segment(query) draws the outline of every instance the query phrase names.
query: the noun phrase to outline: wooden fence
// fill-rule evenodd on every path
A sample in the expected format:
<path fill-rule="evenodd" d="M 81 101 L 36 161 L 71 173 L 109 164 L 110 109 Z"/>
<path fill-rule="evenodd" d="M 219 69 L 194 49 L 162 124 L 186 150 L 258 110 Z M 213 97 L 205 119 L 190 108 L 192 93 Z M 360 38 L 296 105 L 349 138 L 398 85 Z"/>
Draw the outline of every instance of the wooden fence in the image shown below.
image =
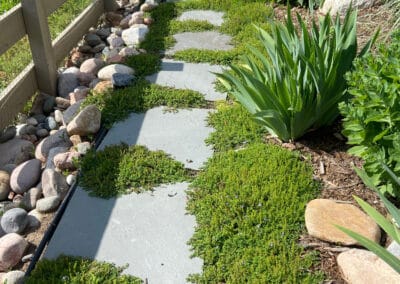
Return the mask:
<path fill-rule="evenodd" d="M 0 94 L 0 130 L 8 125 L 22 109 L 28 100 L 38 91 L 53 95 L 57 94 L 57 66 L 67 55 L 88 30 L 92 26 L 96 25 L 100 16 L 105 12 L 115 10 L 116 4 L 114 0 L 95 0 L 77 17 L 73 21 L 53 42 L 51 39 L 47 17 L 59 8 L 66 0 L 22 0 L 21 4 L 16 6 L 4 14 L 0 16 L 0 55 L 4 53 L 26 35 L 28 35 L 29 42 L 33 60 Z"/>

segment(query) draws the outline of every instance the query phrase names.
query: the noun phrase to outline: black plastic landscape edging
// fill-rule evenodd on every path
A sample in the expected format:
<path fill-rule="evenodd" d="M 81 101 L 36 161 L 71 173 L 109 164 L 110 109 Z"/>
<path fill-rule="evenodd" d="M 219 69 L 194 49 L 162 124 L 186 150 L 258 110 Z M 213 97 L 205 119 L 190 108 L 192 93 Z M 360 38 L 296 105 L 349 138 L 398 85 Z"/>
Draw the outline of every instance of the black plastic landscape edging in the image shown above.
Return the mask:
<path fill-rule="evenodd" d="M 70 201 L 72 197 L 76 190 L 77 184 L 78 186 L 79 177 L 81 174 L 80 170 L 78 170 L 77 178 L 71 186 L 66 196 L 62 202 L 49 226 L 46 231 L 34 254 L 25 274 L 25 277 L 29 277 L 30 274 L 35 267 L 41 256 L 45 248 L 51 239 Z M 106 135 L 109 130 L 102 126 L 96 135 L 95 140 L 95 149 L 97 149 L 102 141 Z"/>

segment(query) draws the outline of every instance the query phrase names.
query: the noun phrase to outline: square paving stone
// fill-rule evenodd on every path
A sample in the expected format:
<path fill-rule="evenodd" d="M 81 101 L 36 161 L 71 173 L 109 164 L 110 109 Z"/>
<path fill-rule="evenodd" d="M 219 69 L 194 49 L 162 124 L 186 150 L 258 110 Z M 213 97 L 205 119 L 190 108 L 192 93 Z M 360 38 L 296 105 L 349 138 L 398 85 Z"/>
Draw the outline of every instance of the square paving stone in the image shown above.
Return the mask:
<path fill-rule="evenodd" d="M 151 82 L 164 86 L 173 87 L 179 89 L 189 89 L 200 92 L 204 95 L 205 99 L 210 101 L 225 100 L 227 94 L 216 91 L 214 83 L 216 80 L 216 76 L 212 73 L 221 73 L 223 70 L 221 66 L 217 65 L 212 65 L 205 63 L 186 63 L 182 61 L 178 61 L 167 59 L 163 59 L 160 72 L 154 74 L 145 78 Z"/>
<path fill-rule="evenodd" d="M 179 21 L 193 20 L 202 21 L 206 21 L 216 26 L 221 26 L 224 20 L 223 19 L 224 13 L 222 12 L 218 12 L 210 10 L 189 10 L 191 11 L 186 11 L 181 14 L 178 18 Z"/>
<path fill-rule="evenodd" d="M 172 55 L 179 51 L 190 49 L 215 50 L 225 51 L 233 49 L 233 45 L 231 45 L 232 38 L 228 35 L 224 34 L 214 31 L 205 31 L 203 32 L 186 32 L 180 33 L 173 35 L 176 42 L 174 46 L 166 51 L 166 55 Z"/>
<path fill-rule="evenodd" d="M 188 187 L 188 183 L 179 183 L 170 185 L 157 187 L 153 192 L 135 193 L 107 200 L 91 197 L 82 189 L 78 187 L 67 208 L 49 244 L 44 258 L 54 259 L 61 254 L 87 257 L 101 261 L 112 262 L 119 266 L 130 264 L 124 272 L 147 280 L 149 284 L 156 283 L 174 284 L 185 283 L 188 275 L 192 273 L 201 273 L 202 267 L 202 260 L 198 258 L 191 258 L 191 252 L 187 242 L 194 233 L 195 223 L 195 217 L 186 214 L 186 191 Z"/>
<path fill-rule="evenodd" d="M 139 144 L 145 146 L 151 150 L 162 150 L 184 164 L 188 168 L 197 170 L 201 168 L 206 160 L 211 157 L 213 153 L 212 148 L 206 145 L 204 141 L 209 136 L 213 129 L 207 125 L 206 119 L 210 110 L 204 109 L 182 109 L 175 112 L 166 112 L 165 107 L 159 107 L 149 110 L 145 113 L 131 114 L 128 119 L 115 124 L 109 131 L 100 145 L 99 150 L 104 149 L 104 147 L 113 144 L 119 144 L 122 142 L 131 145 Z"/>

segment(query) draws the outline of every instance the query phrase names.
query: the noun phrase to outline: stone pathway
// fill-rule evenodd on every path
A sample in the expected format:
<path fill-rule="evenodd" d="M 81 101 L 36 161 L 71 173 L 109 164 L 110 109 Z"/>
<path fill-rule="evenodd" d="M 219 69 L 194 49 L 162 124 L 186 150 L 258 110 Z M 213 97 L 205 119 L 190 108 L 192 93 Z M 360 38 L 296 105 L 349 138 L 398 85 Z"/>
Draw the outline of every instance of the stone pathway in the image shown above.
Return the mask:
<path fill-rule="evenodd" d="M 189 188 L 187 183 L 178 183 L 156 187 L 153 192 L 133 194 L 107 200 L 91 197 L 82 189 L 78 187 L 47 249 L 45 257 L 54 258 L 61 254 L 77 255 L 115 263 L 119 265 L 130 264 L 127 273 L 146 279 L 148 284 L 159 283 L 186 283 L 187 276 L 192 273 L 202 273 L 202 259 L 190 258 L 191 252 L 187 242 L 193 234 L 196 225 L 194 216 L 187 215 L 185 210 L 187 198 L 185 191 Z M 213 130 L 207 126 L 206 119 L 211 109 L 199 109 L 179 110 L 175 112 L 166 112 L 163 107 L 158 107 L 141 114 L 132 113 L 128 119 L 114 125 L 100 145 L 100 149 L 112 144 L 123 142 L 131 145 L 138 144 L 147 146 L 151 150 L 162 150 L 183 163 L 190 169 L 200 169 L 213 153 L 211 148 L 205 145 L 204 141 Z M 222 67 L 205 64 L 195 64 L 165 59 L 162 63 L 162 70 L 158 73 L 148 77 L 149 81 L 165 86 L 198 91 L 203 94 L 207 100 L 214 101 L 226 98 L 227 95 L 214 91 L 215 75 L 209 72 L 220 72 Z M 199 15 L 213 15 L 213 24 L 218 25 L 222 22 L 222 14 L 205 11 L 194 11 L 183 14 L 181 19 L 198 19 Z M 207 44 L 210 49 L 225 49 L 210 39 Z M 199 41 L 202 33 L 193 36 Z M 209 34 L 212 40 L 213 34 Z"/>

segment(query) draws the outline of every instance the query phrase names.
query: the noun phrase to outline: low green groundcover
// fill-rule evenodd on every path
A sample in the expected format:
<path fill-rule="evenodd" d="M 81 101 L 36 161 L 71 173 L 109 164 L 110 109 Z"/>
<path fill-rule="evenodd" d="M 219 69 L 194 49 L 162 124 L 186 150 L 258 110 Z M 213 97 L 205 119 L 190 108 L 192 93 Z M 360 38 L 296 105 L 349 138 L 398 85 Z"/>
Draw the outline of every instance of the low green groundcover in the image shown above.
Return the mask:
<path fill-rule="evenodd" d="M 54 260 L 50 260 L 44 259 L 39 261 L 32 273 L 25 281 L 26 284 L 38 284 L 47 283 L 56 284 L 60 283 L 93 284 L 97 283 L 100 284 L 105 283 L 109 284 L 113 283 L 124 284 L 139 284 L 144 282 L 136 277 L 128 275 L 121 275 L 122 271 L 127 267 L 118 267 L 110 263 L 100 262 L 85 258 L 68 256 L 61 256 Z"/>
<path fill-rule="evenodd" d="M 266 129 L 255 121 L 246 109 L 237 103 L 230 103 L 222 102 L 217 105 L 217 112 L 212 112 L 208 118 L 208 122 L 215 130 L 206 140 L 207 144 L 211 144 L 215 151 L 225 151 L 242 147 L 255 142 L 262 142 L 263 135 L 266 133 Z"/>
<path fill-rule="evenodd" d="M 108 146 L 103 150 L 97 152 L 93 150 L 86 154 L 80 161 L 80 165 L 82 173 L 80 180 L 80 185 L 92 195 L 104 198 L 110 198 L 122 194 L 133 192 L 139 192 L 143 190 L 149 190 L 156 186 L 166 183 L 179 182 L 189 180 L 190 176 L 183 164 L 170 158 L 167 154 L 162 151 L 149 151 L 146 147 L 138 145 L 129 146 L 125 144 Z"/>
<path fill-rule="evenodd" d="M 298 240 L 304 229 L 304 212 L 306 203 L 316 195 L 318 184 L 312 180 L 312 168 L 300 160 L 296 154 L 275 146 L 256 143 L 243 150 L 218 153 L 208 161 L 205 168 L 194 181 L 189 196 L 188 211 L 195 216 L 198 224 L 190 243 L 194 250 L 194 255 L 200 257 L 205 261 L 202 274 L 191 275 L 190 280 L 196 283 L 321 283 L 323 274 L 309 272 L 316 255 L 306 254 L 298 244 Z"/>

